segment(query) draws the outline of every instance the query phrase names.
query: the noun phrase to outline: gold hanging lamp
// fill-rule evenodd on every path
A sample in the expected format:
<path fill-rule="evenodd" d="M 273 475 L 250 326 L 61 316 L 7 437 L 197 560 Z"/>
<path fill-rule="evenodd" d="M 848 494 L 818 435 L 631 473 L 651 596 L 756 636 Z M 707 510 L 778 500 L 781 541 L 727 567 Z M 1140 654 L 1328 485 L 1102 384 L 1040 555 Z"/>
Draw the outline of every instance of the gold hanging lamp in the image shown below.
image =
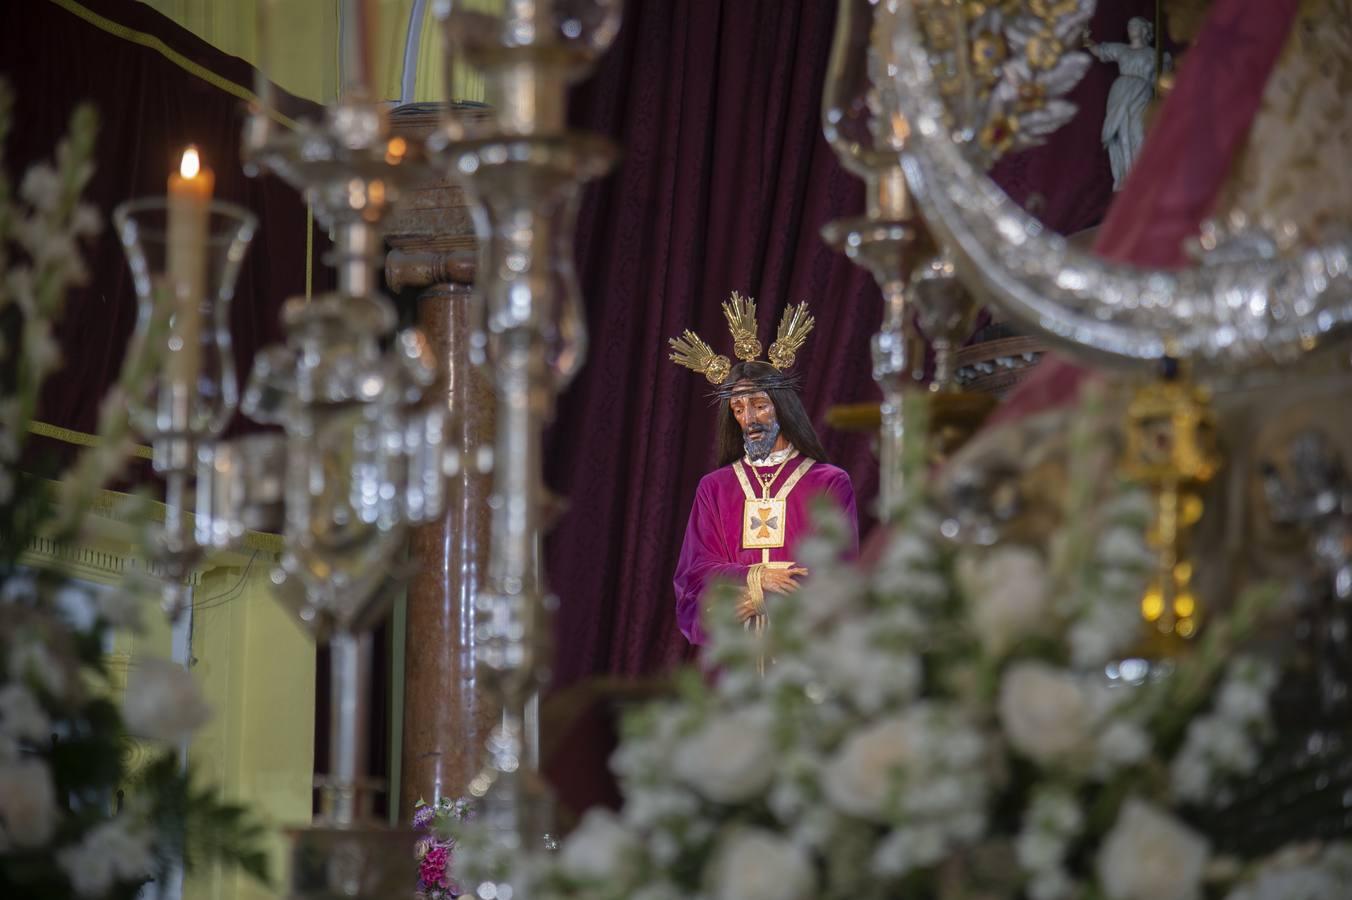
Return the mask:
<path fill-rule="evenodd" d="M 1213 478 L 1221 462 L 1209 392 L 1181 377 L 1176 362 L 1167 361 L 1163 377 L 1138 388 L 1127 409 L 1126 448 L 1123 465 L 1126 476 L 1151 490 L 1154 502 L 1154 518 L 1146 538 L 1158 554 L 1157 568 L 1141 598 L 1141 614 L 1152 636 L 1148 643 L 1177 647 L 1177 642 L 1190 640 L 1199 630 L 1202 610 L 1193 589 L 1194 562 L 1189 553 L 1189 535 L 1203 513 L 1202 487 Z"/>

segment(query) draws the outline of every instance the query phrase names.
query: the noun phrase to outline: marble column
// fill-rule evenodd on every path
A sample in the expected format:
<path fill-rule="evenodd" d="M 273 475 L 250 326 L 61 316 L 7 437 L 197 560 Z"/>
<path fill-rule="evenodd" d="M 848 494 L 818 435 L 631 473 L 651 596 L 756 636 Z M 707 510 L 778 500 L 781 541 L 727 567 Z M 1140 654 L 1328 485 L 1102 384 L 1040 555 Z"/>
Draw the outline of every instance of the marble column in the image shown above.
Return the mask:
<path fill-rule="evenodd" d="M 399 809 L 406 822 L 419 798 L 460 797 L 480 765 L 484 741 L 497 716 L 478 687 L 473 607 L 488 554 L 490 522 L 487 503 L 491 487 L 491 453 L 494 431 L 494 405 L 491 379 L 470 361 L 471 307 L 476 245 L 469 208 L 461 189 L 443 179 L 414 191 L 392 219 L 385 275 L 391 292 L 420 289 L 418 321 L 444 364 L 445 380 L 439 397 L 453 412 L 448 435 L 460 461 L 449 487 L 447 509 L 442 521 L 417 529 L 410 546 L 417 569 L 408 586 L 403 727 Z M 395 129 L 411 143 L 421 143 L 439 122 L 439 106 L 402 106 L 391 115 Z"/>

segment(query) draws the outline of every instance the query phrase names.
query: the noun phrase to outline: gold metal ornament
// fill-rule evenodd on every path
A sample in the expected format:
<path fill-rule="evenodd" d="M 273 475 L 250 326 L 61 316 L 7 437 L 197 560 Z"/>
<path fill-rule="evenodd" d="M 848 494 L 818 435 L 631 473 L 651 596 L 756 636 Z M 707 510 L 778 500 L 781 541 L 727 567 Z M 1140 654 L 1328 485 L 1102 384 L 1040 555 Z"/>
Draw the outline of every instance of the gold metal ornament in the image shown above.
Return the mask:
<path fill-rule="evenodd" d="M 815 324 L 815 320 L 808 312 L 806 302 L 801 302 L 785 309 L 777 331 L 776 340 L 771 344 L 768 355 L 770 364 L 781 371 L 791 368 L 796 359 L 796 354 L 802 347 Z"/>
<path fill-rule="evenodd" d="M 729 357 L 714 352 L 711 346 L 691 330 L 686 330 L 681 336 L 669 339 L 671 361 L 701 374 L 714 386 L 723 383 L 730 373 L 732 365 Z M 802 349 L 815 324 L 814 317 L 809 313 L 806 302 L 788 305 L 781 318 L 775 340 L 769 348 L 768 364 L 781 371 L 787 371 L 795 364 L 797 353 Z M 757 338 L 756 301 L 734 291 L 722 307 L 734 344 L 735 356 L 744 361 L 756 361 L 763 347 Z"/>
<path fill-rule="evenodd" d="M 731 368 L 731 362 L 727 356 L 714 353 L 710 346 L 690 330 L 686 330 L 680 337 L 668 339 L 673 352 L 670 359 L 680 365 L 702 374 L 713 385 L 721 384 L 727 377 Z"/>
<path fill-rule="evenodd" d="M 1180 379 L 1167 379 L 1140 387 L 1128 408 L 1124 470 L 1128 477 L 1152 489 L 1156 515 L 1146 539 L 1158 553 L 1158 567 L 1141 600 L 1141 616 L 1166 645 L 1191 638 L 1198 632 L 1202 612 L 1191 583 L 1195 567 L 1188 553 L 1189 530 L 1200 520 L 1204 507 L 1200 490 L 1217 472 L 1222 459 L 1216 443 L 1215 421 L 1208 391 Z"/>
<path fill-rule="evenodd" d="M 734 290 L 729 301 L 724 302 L 722 308 L 734 341 L 734 354 L 743 361 L 755 361 L 763 349 L 757 337 L 756 304 L 754 298 L 744 298 Z"/>

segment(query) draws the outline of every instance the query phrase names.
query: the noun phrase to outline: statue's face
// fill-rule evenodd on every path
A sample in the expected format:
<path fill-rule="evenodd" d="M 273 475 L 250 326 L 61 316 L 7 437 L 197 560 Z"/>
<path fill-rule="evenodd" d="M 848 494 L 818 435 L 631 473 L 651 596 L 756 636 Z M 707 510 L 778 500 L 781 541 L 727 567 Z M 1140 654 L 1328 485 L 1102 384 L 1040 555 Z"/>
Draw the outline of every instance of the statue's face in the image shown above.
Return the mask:
<path fill-rule="evenodd" d="M 1129 41 L 1133 44 L 1139 46 L 1144 45 L 1147 40 L 1147 25 L 1143 22 L 1133 18 L 1128 24 L 1127 28 Z"/>
<path fill-rule="evenodd" d="M 730 401 L 730 409 L 743 433 L 747 455 L 756 460 L 762 459 L 772 451 L 779 436 L 780 430 L 774 405 L 766 392 L 758 391 L 750 394 L 735 396 Z"/>

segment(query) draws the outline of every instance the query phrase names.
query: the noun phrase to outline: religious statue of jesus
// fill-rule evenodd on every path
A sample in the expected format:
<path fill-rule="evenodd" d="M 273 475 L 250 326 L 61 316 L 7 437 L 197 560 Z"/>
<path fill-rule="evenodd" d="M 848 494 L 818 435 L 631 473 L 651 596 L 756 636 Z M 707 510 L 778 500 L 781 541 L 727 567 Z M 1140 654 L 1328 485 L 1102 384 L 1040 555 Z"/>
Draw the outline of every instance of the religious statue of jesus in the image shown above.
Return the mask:
<path fill-rule="evenodd" d="M 757 360 L 762 348 L 756 336 L 755 301 L 735 294 L 723 307 L 740 361 L 734 365 L 689 330 L 672 342 L 672 361 L 706 375 L 719 401 L 718 468 L 700 480 L 674 578 L 677 620 L 681 632 L 693 645 L 706 642 L 700 619 L 706 592 L 716 579 L 743 585 L 736 615 L 750 628 L 762 629 L 768 624 L 770 597 L 792 593 L 809 571 L 793 558 L 798 542 L 810 532 L 809 504 L 816 497 L 827 496 L 843 510 L 853 534 L 853 551 L 857 551 L 858 531 L 855 499 L 848 473 L 830 464 L 797 392 L 797 378 L 787 373 L 814 323 L 803 303 L 786 309 L 766 363 Z"/>

